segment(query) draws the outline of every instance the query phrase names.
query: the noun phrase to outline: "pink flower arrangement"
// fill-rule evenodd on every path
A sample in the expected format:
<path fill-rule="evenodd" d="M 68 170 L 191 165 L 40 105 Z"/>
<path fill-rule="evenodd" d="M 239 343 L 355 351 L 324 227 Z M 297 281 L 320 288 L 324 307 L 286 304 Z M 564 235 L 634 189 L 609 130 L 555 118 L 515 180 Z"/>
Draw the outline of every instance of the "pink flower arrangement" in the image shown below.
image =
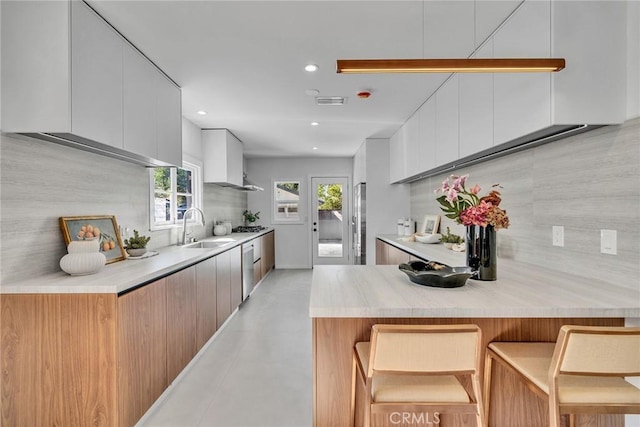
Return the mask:
<path fill-rule="evenodd" d="M 477 184 L 468 190 L 465 185 L 468 175 L 460 176 L 452 175 L 444 180 L 440 188 L 436 189 L 435 193 L 443 193 L 437 199 L 446 217 L 456 220 L 457 223 L 465 225 L 492 226 L 496 229 L 505 228 L 509 228 L 509 219 L 505 210 L 501 209 L 499 205 L 501 201 L 500 194 L 495 188 L 501 186 L 498 184 L 493 185 L 489 194 L 483 197 L 477 196 L 481 189 Z"/>

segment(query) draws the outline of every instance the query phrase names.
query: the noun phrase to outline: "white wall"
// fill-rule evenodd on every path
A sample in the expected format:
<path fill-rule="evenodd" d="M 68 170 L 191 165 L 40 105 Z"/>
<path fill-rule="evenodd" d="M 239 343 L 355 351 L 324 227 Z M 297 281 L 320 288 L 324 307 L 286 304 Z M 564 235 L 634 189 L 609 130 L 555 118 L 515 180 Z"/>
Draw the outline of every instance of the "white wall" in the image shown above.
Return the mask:
<path fill-rule="evenodd" d="M 628 1 L 628 5 L 627 42 L 627 91 L 628 95 L 627 102 L 627 117 L 628 119 L 640 116 L 640 1 Z"/>
<path fill-rule="evenodd" d="M 258 186 L 263 187 L 265 191 L 248 193 L 248 208 L 254 212 L 259 211 L 261 215 L 258 224 L 275 227 L 276 268 L 312 268 L 312 239 L 309 209 L 309 194 L 310 178 L 325 176 L 348 177 L 351 182 L 352 174 L 352 158 L 248 158 L 246 162 L 246 170 L 248 178 Z M 302 224 L 274 224 L 271 217 L 272 207 L 272 184 L 273 180 L 301 180 L 301 210 Z M 352 194 L 351 185 L 348 194 Z"/>

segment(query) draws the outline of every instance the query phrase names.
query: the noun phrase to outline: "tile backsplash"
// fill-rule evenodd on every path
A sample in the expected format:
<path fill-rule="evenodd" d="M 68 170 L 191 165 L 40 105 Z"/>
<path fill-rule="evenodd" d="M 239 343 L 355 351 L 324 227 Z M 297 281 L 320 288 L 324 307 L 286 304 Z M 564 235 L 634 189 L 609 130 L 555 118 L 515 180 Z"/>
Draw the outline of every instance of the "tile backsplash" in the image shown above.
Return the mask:
<path fill-rule="evenodd" d="M 619 126 L 609 126 L 455 171 L 457 175 L 469 174 L 468 184 L 478 184 L 483 188 L 482 195 L 496 182 L 502 185 L 502 207 L 507 210 L 511 221 L 510 229 L 498 231 L 498 255 L 585 277 L 593 277 L 638 289 L 640 285 L 640 118 L 635 118 Z M 411 216 L 419 221 L 424 214 L 441 214 L 434 191 L 449 174 L 443 174 L 411 183 Z M 617 256 L 600 253 L 600 229 L 617 230 Z M 565 227 L 565 247 L 552 246 L 552 229 L 553 225 Z M 464 227 L 442 216 L 442 229 L 449 225 L 456 234 L 464 235 Z"/>
<path fill-rule="evenodd" d="M 0 283 L 9 283 L 59 271 L 59 260 L 67 252 L 57 219 L 62 216 L 91 215 L 115 215 L 119 226 L 146 231 L 152 238 L 149 244 L 150 249 L 177 243 L 179 229 L 174 229 L 149 232 L 148 171 L 144 167 L 80 150 L 25 137 L 3 134 L 0 138 Z M 230 219 L 235 226 L 241 223 L 243 210 L 247 207 L 246 193 L 205 183 L 203 194 L 203 210 L 206 216 L 207 226 L 194 231 L 196 236 L 200 238 L 211 235 L 215 219 Z"/>

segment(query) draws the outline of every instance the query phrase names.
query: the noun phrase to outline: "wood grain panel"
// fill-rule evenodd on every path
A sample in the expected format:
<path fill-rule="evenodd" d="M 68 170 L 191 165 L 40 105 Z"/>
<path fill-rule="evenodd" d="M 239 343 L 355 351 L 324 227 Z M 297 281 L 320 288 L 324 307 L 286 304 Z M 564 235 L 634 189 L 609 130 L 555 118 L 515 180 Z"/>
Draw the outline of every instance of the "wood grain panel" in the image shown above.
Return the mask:
<path fill-rule="evenodd" d="M 483 334 L 483 349 L 490 341 L 555 341 L 560 327 L 565 324 L 601 325 L 618 326 L 623 325 L 624 319 L 579 318 L 541 319 L 512 318 L 374 318 L 313 318 L 314 344 L 314 426 L 349 426 L 350 403 L 351 359 L 353 346 L 357 341 L 369 341 L 371 325 L 378 323 L 409 324 L 460 324 L 475 323 L 481 327 Z M 474 425 L 475 420 L 459 418 L 454 420 L 445 418 L 440 425 L 444 427 Z M 496 426 L 503 427 L 510 424 L 496 424 Z"/>
<path fill-rule="evenodd" d="M 215 258 L 210 258 L 196 265 L 197 301 L 197 324 L 196 328 L 197 342 L 197 348 L 198 350 L 212 337 L 216 330 L 217 316 L 216 318 L 217 308 L 216 283 L 216 262 Z"/>
<path fill-rule="evenodd" d="M 229 250 L 230 262 L 230 305 L 231 303 L 230 311 L 232 312 L 239 306 L 242 301 L 242 250 L 241 246 L 238 246 Z"/>
<path fill-rule="evenodd" d="M 262 275 L 262 267 L 263 261 L 262 259 L 255 262 L 254 261 L 253 268 L 253 277 L 254 285 L 256 285 L 259 283 L 263 276 Z"/>
<path fill-rule="evenodd" d="M 116 389 L 115 320 L 116 316 L 115 295 L 105 294 L 49 294 L 45 295 L 2 295 L 2 332 L 0 344 L 2 373 L 2 424 L 7 426 L 70 425 L 117 426 Z"/>
<path fill-rule="evenodd" d="M 117 304 L 118 314 L 117 344 L 118 352 L 118 417 L 120 426 L 133 426 L 151 406 L 168 385 L 167 380 L 167 298 L 166 279 L 161 279 L 124 295 L 118 298 Z"/>
<path fill-rule="evenodd" d="M 167 380 L 169 385 L 196 354 L 196 300 L 197 296 L 195 267 L 190 267 L 166 277 L 167 285 Z"/>
<path fill-rule="evenodd" d="M 231 273 L 230 254 L 228 250 L 216 256 L 216 273 L 217 295 L 217 328 L 219 329 L 231 313 Z"/>
<path fill-rule="evenodd" d="M 274 267 L 275 263 L 275 244 L 274 237 L 275 233 L 272 231 L 262 236 L 262 252 L 261 277 L 263 277 Z"/>

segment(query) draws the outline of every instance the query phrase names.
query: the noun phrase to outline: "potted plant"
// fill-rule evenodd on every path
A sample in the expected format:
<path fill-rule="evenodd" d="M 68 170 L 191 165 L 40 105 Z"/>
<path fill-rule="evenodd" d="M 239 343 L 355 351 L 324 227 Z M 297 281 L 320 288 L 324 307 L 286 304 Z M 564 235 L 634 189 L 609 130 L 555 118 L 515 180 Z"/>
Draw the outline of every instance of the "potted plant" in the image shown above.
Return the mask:
<path fill-rule="evenodd" d="M 140 235 L 138 231 L 134 229 L 134 236 L 129 238 L 124 241 L 126 252 L 131 256 L 140 256 L 144 255 L 147 251 L 146 246 L 151 238 L 143 235 Z"/>
<path fill-rule="evenodd" d="M 253 213 L 249 210 L 245 210 L 243 213 L 244 220 L 246 226 L 250 226 L 254 225 L 254 224 L 259 217 L 260 212 Z"/>
<path fill-rule="evenodd" d="M 451 249 L 454 244 L 460 244 L 464 242 L 464 240 L 461 236 L 454 234 L 451 233 L 449 227 L 446 228 L 446 234 L 441 235 L 440 241 L 444 243 L 444 244 L 447 249 Z"/>

